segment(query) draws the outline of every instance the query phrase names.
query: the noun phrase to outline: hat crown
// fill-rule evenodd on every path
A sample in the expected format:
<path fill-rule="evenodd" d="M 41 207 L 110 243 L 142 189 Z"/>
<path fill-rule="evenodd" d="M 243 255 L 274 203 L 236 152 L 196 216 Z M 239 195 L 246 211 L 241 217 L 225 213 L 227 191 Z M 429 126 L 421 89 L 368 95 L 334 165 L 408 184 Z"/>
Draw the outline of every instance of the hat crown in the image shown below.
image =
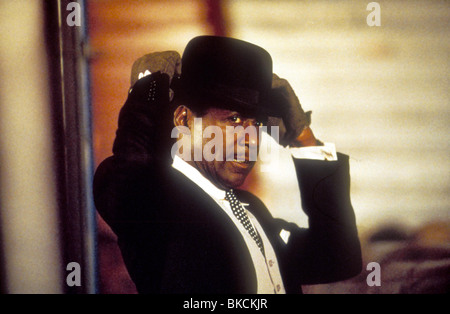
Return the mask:
<path fill-rule="evenodd" d="M 270 54 L 262 48 L 253 44 L 233 38 L 213 36 L 200 36 L 191 40 L 186 47 L 182 59 L 182 64 L 181 79 L 184 85 L 189 88 L 195 88 L 200 86 L 203 88 L 210 88 L 216 86 L 226 86 L 256 91 L 263 95 L 270 91 L 272 80 L 272 60 Z"/>

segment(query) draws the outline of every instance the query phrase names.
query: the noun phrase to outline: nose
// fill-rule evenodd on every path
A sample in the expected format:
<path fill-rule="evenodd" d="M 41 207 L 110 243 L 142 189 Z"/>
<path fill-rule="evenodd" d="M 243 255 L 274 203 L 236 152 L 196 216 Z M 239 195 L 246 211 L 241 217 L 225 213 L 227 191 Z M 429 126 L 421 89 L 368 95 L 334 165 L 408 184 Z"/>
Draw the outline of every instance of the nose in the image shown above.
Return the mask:
<path fill-rule="evenodd" d="M 258 124 L 253 119 L 249 119 L 245 121 L 244 126 L 243 124 L 244 129 L 239 131 L 237 138 L 238 145 L 241 146 L 254 147 L 259 148 L 259 129 L 256 125 Z"/>
<path fill-rule="evenodd" d="M 244 133 L 242 137 L 243 137 L 243 139 L 244 145 L 248 146 L 252 145 L 253 146 L 259 147 L 259 137 L 256 128 L 256 130 L 255 134 L 251 133 L 243 132 L 241 133 Z"/>

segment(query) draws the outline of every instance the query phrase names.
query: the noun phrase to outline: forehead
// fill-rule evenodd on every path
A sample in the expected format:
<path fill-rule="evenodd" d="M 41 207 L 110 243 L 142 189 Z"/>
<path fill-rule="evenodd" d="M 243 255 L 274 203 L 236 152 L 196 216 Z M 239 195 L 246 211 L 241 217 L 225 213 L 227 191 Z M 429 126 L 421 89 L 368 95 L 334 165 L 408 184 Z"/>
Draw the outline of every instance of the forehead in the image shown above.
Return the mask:
<path fill-rule="evenodd" d="M 210 117 L 219 119 L 225 117 L 226 117 L 234 115 L 238 115 L 243 118 L 249 119 L 253 119 L 261 121 L 265 121 L 268 117 L 264 114 L 260 112 L 231 108 L 227 108 L 211 107 L 204 111 L 204 116 L 210 116 Z"/>

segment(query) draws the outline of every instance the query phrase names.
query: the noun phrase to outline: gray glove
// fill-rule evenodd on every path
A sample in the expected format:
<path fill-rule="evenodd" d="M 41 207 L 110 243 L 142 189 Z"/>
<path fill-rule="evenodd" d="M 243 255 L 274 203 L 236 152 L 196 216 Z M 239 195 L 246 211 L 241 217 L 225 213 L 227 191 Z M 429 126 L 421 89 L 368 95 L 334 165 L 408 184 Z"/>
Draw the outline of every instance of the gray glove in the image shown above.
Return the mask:
<path fill-rule="evenodd" d="M 269 118 L 268 125 L 278 125 L 280 128 L 279 136 L 280 144 L 284 146 L 291 145 L 294 143 L 296 138 L 311 124 L 311 111 L 305 112 L 304 111 L 294 91 L 287 80 L 280 78 L 275 74 L 273 74 L 272 89 L 274 96 L 274 101 L 279 102 L 279 106 L 283 108 L 283 113 L 282 120 L 275 118 Z"/>
<path fill-rule="evenodd" d="M 169 104 L 173 97 L 173 92 L 170 87 L 173 78 L 178 77 L 181 69 L 181 57 L 175 50 L 148 54 L 136 60 L 132 66 L 131 77 L 131 87 L 126 101 L 120 112 L 117 131 L 113 147 L 113 152 L 116 157 L 130 161 L 145 162 L 150 162 L 159 158 L 163 160 L 166 156 L 163 152 L 167 150 L 167 138 L 162 134 L 168 134 L 166 128 L 170 127 L 169 120 L 170 115 Z"/>
<path fill-rule="evenodd" d="M 159 71 L 159 72 L 167 74 L 169 77 L 169 85 L 170 85 L 174 77 L 179 77 L 181 72 L 181 58 L 179 53 L 175 51 L 165 51 L 161 52 L 156 52 L 147 54 L 136 60 L 133 64 L 131 74 L 131 87 L 140 79 L 146 76 Z M 171 101 L 173 98 L 173 90 L 169 88 L 169 100 Z"/>

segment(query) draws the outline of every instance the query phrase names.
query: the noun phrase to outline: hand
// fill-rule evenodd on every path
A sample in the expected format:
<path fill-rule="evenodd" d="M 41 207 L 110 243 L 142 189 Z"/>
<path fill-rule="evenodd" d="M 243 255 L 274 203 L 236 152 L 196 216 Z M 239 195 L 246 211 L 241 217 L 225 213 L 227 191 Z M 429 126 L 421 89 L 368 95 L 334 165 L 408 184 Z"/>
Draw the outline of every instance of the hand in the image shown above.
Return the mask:
<path fill-rule="evenodd" d="M 306 146 L 311 146 L 318 145 L 314 135 L 309 127 L 311 123 L 311 110 L 305 113 L 294 91 L 287 80 L 280 78 L 275 74 L 273 74 L 272 89 L 275 101 L 279 103 L 278 105 L 284 107 L 282 121 L 284 125 L 281 129 L 285 128 L 285 132 L 281 134 L 280 142 L 283 146 L 287 146 L 287 145 L 295 147 Z"/>
<path fill-rule="evenodd" d="M 299 147 L 316 146 L 320 146 L 324 145 L 322 142 L 316 139 L 310 127 L 306 126 L 297 138 L 294 139 L 290 144 L 291 147 Z"/>
<path fill-rule="evenodd" d="M 132 66 L 131 77 L 131 87 L 140 79 L 144 77 L 153 73 L 160 72 L 168 75 L 169 79 L 169 86 L 172 82 L 173 78 L 179 77 L 181 72 L 181 58 L 178 52 L 174 51 L 165 51 L 161 52 L 156 52 L 145 55 L 135 61 Z M 173 91 L 169 88 L 169 99 L 172 100 L 173 98 Z"/>
<path fill-rule="evenodd" d="M 148 163 L 159 159 L 164 160 L 166 147 L 168 141 L 166 129 L 170 126 L 169 119 L 170 112 L 169 104 L 173 97 L 173 92 L 170 87 L 173 79 L 180 75 L 181 67 L 181 57 L 176 51 L 165 51 L 147 54 L 133 62 L 131 73 L 131 87 L 126 101 L 119 114 L 118 128 L 113 146 L 113 152 L 115 157 L 131 161 Z"/>
<path fill-rule="evenodd" d="M 121 108 L 118 121 L 118 127 L 113 146 L 113 152 L 116 157 L 132 161 L 139 161 L 148 162 L 154 160 L 158 153 L 158 147 L 157 143 L 161 140 L 162 129 L 166 114 L 169 110 L 169 78 L 167 74 L 163 74 L 158 71 L 137 81 L 129 92 L 128 97 L 123 107 Z"/>

